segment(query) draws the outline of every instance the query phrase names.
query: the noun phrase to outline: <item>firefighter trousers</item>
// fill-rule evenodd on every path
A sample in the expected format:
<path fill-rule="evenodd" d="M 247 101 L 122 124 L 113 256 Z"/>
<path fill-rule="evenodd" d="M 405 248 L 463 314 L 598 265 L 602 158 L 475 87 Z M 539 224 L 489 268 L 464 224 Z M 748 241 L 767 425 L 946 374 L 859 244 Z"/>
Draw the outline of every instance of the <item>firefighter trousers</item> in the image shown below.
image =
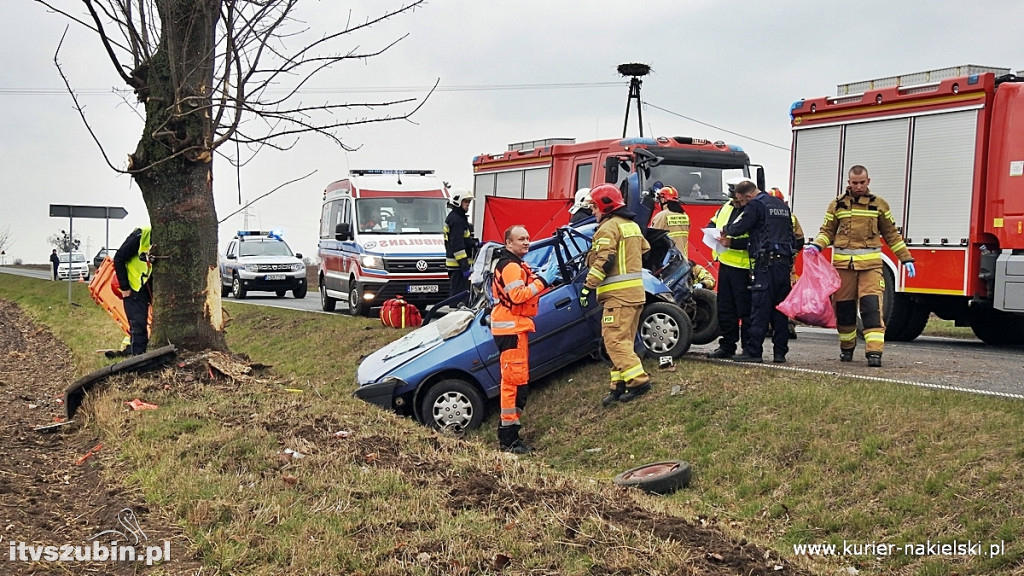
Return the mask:
<path fill-rule="evenodd" d="M 859 310 L 865 342 L 865 354 L 883 353 L 885 328 L 882 316 L 883 307 L 884 279 L 882 268 L 876 268 L 865 270 L 837 269 L 841 282 L 840 287 L 833 297 L 841 351 L 853 351 L 857 346 L 857 319 Z"/>
<path fill-rule="evenodd" d="M 749 328 L 752 299 L 749 287 L 750 271 L 746 269 L 720 264 L 719 271 L 717 305 L 718 322 L 721 336 L 719 340 L 719 347 L 730 353 L 735 353 L 738 342 L 747 343 L 749 339 Z"/>
<path fill-rule="evenodd" d="M 514 335 L 502 336 L 496 336 L 495 340 L 501 352 L 500 357 L 500 370 L 501 374 L 500 389 L 500 416 L 499 429 L 511 427 L 516 427 L 517 432 L 520 424 L 519 419 L 526 405 L 529 377 L 528 354 L 528 334 L 525 332 Z"/>
<path fill-rule="evenodd" d="M 776 257 L 755 265 L 753 283 L 751 293 L 752 300 L 749 331 L 743 347 L 744 352 L 752 356 L 761 357 L 763 353 L 763 342 L 770 325 L 772 327 L 773 354 L 784 356 L 788 353 L 788 318 L 775 307 L 784 300 L 791 290 L 790 279 L 790 257 Z"/>
<path fill-rule="evenodd" d="M 636 336 L 643 304 L 625 304 L 613 301 L 607 301 L 603 305 L 601 330 L 605 348 L 612 363 L 611 376 L 611 388 L 616 389 L 618 382 L 625 382 L 628 389 L 649 383 L 650 378 L 645 372 L 640 359 L 634 349 L 634 341 Z"/>
<path fill-rule="evenodd" d="M 453 296 L 470 289 L 470 283 L 468 278 L 466 278 L 462 270 L 458 268 L 448 270 L 450 289 L 449 296 Z M 462 303 L 468 302 L 469 296 L 467 293 L 462 299 L 449 303 L 453 308 Z"/>

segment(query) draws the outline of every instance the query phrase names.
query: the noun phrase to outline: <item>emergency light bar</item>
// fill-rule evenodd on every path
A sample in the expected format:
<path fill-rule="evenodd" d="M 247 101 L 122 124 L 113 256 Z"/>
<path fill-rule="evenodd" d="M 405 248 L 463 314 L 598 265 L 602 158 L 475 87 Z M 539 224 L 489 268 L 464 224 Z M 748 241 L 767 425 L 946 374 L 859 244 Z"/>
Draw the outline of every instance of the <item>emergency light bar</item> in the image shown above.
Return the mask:
<path fill-rule="evenodd" d="M 282 235 L 281 231 L 275 230 L 270 231 L 250 230 L 239 230 L 235 236 L 241 240 L 243 240 L 247 237 L 264 237 L 282 239 Z"/>
<path fill-rule="evenodd" d="M 351 175 L 401 175 L 405 174 L 420 175 L 430 175 L 434 174 L 434 170 L 389 170 L 371 169 L 367 170 L 359 169 L 350 170 Z"/>

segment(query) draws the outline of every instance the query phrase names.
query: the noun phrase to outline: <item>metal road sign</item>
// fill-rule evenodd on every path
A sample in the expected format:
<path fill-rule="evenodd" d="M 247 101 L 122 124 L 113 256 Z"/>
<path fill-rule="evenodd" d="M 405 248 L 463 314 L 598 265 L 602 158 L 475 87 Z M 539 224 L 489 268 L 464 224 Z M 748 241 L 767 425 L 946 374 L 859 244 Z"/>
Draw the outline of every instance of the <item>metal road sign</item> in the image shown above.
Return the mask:
<path fill-rule="evenodd" d="M 122 207 L 87 206 L 77 205 L 57 205 L 51 204 L 49 207 L 50 217 L 89 218 L 95 218 L 102 219 L 106 218 L 119 219 L 123 219 L 128 215 L 127 210 Z"/>

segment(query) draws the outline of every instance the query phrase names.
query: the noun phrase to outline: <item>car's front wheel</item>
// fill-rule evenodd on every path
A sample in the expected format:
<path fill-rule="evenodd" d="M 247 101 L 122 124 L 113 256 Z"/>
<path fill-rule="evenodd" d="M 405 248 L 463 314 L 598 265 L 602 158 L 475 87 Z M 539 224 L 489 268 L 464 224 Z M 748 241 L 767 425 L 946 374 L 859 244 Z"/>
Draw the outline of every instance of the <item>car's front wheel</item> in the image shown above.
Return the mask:
<path fill-rule="evenodd" d="M 645 306 L 640 317 L 638 333 L 647 357 L 669 356 L 676 358 L 685 354 L 691 344 L 693 330 L 690 320 L 683 310 L 675 304 L 664 302 L 655 302 Z"/>
<path fill-rule="evenodd" d="M 304 283 L 300 288 L 293 289 L 293 296 L 297 299 L 302 299 L 306 297 L 307 291 L 307 287 Z"/>
<path fill-rule="evenodd" d="M 365 303 L 362 297 L 362 292 L 354 279 L 350 281 L 349 299 L 348 300 L 349 314 L 353 316 L 363 316 L 367 314 L 369 308 Z"/>
<path fill-rule="evenodd" d="M 476 387 L 464 380 L 453 378 L 439 381 L 424 394 L 420 406 L 421 422 L 435 429 L 449 429 L 456 432 L 474 429 L 481 425 L 484 414 L 484 398 Z"/>
<path fill-rule="evenodd" d="M 236 272 L 232 279 L 232 295 L 237 299 L 245 299 L 247 292 L 243 286 L 240 278 Z"/>

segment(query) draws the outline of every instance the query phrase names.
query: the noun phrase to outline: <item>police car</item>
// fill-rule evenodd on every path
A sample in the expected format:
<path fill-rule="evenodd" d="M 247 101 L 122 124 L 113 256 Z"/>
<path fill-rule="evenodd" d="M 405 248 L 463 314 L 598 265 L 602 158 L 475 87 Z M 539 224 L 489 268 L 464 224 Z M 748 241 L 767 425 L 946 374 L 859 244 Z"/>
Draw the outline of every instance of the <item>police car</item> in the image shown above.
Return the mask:
<path fill-rule="evenodd" d="M 279 297 L 284 297 L 287 291 L 291 290 L 295 298 L 304 298 L 307 292 L 306 269 L 301 253 L 294 253 L 280 235 L 273 231 L 260 231 L 247 230 L 239 231 L 229 244 L 221 260 L 220 271 L 222 286 L 222 298 L 232 294 L 236 299 L 244 299 L 249 291 L 273 292 Z"/>

